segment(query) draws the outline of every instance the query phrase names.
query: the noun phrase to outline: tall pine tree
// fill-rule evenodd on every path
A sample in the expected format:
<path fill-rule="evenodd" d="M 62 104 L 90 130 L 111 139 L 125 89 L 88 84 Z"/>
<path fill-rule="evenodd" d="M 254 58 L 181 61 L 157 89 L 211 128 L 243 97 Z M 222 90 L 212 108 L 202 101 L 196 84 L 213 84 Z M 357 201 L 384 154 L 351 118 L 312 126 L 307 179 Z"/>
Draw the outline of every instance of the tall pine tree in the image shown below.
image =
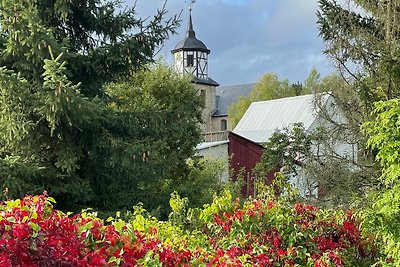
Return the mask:
<path fill-rule="evenodd" d="M 118 111 L 113 106 L 114 99 L 107 95 L 105 84 L 130 76 L 133 72 L 141 69 L 152 60 L 155 50 L 178 26 L 178 17 L 166 18 L 165 6 L 149 21 L 137 18 L 133 7 L 120 11 L 120 1 L 84 0 L 80 1 L 58 0 L 1 0 L 0 8 L 0 185 L 8 190 L 8 197 L 20 197 L 28 193 L 40 193 L 45 190 L 58 199 L 60 208 L 71 210 L 88 205 L 105 210 L 131 206 L 129 202 L 123 204 L 121 200 L 134 199 L 138 189 L 139 180 L 152 178 L 156 180 L 160 172 L 155 171 L 150 175 L 148 170 L 157 170 L 148 165 L 131 164 L 134 157 L 143 157 L 142 163 L 147 161 L 149 150 L 143 146 L 147 131 L 154 135 L 159 134 L 151 127 L 159 127 L 165 119 L 161 116 L 145 116 L 139 113 L 129 114 Z M 181 112 L 182 118 L 192 124 L 194 136 L 184 149 L 185 153 L 175 160 L 180 161 L 194 152 L 186 147 L 192 148 L 199 138 L 196 125 Z M 195 98 L 195 92 L 188 81 L 177 82 L 184 88 Z M 201 105 L 193 101 L 190 114 L 194 119 Z M 184 141 L 180 138 L 171 141 L 177 146 Z M 162 77 L 169 79 L 179 79 L 170 74 Z M 176 90 L 174 95 L 179 95 L 180 91 Z M 161 109 L 157 114 L 163 114 Z"/>
<path fill-rule="evenodd" d="M 400 2 L 396 0 L 383 1 L 375 0 L 347 0 L 345 4 L 340 5 L 336 0 L 319 0 L 318 22 L 320 34 L 326 45 L 326 54 L 332 58 L 343 75 L 355 84 L 354 88 L 363 102 L 371 110 L 373 101 L 395 98 L 400 96 L 400 61 L 399 57 L 400 49 Z"/>

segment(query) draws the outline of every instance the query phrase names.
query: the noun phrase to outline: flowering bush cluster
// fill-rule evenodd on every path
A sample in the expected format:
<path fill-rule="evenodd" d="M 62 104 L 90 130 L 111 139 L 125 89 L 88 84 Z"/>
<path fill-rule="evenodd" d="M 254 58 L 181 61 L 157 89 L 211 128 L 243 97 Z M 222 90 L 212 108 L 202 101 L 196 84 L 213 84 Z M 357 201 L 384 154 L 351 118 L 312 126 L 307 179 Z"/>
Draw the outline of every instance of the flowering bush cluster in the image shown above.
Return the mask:
<path fill-rule="evenodd" d="M 369 266 L 373 257 L 369 243 L 361 236 L 358 225 L 350 212 L 345 214 L 322 211 L 312 206 L 301 204 L 292 205 L 275 199 L 257 200 L 249 200 L 242 204 L 237 200 L 233 200 L 227 191 L 225 195 L 215 198 L 212 204 L 206 206 L 196 214 L 196 223 L 188 227 L 188 221 L 179 223 L 174 220 L 161 222 L 150 216 L 142 209 L 136 209 L 134 213 L 127 215 L 125 220 L 110 218 L 105 222 L 91 213 L 84 211 L 78 215 L 65 214 L 52 208 L 54 200 L 44 194 L 39 196 L 28 196 L 23 199 L 3 202 L 0 206 L 0 266 L 316 266 Z"/>
<path fill-rule="evenodd" d="M 268 200 L 255 200 L 247 201 L 241 206 L 238 200 L 233 201 L 225 201 L 231 198 L 229 194 L 213 203 L 203 211 L 202 216 L 207 223 L 207 231 L 211 246 L 214 250 L 213 263 L 218 266 L 241 266 L 245 263 L 249 263 L 253 266 L 355 266 L 368 265 L 372 259 L 371 246 L 362 238 L 358 225 L 350 211 L 345 214 L 341 213 L 326 212 L 305 204 L 297 204 L 293 206 L 288 203 L 272 199 Z"/>
<path fill-rule="evenodd" d="M 28 196 L 21 200 L 7 201 L 0 206 L 0 233 L 1 237 L 0 244 L 0 266 L 124 266 L 134 266 L 142 264 L 147 253 L 157 255 L 159 262 L 164 266 L 180 266 L 190 261 L 191 257 L 190 251 L 174 248 L 162 243 L 158 237 L 156 228 L 151 228 L 145 233 L 132 228 L 131 224 L 118 220 L 105 225 L 103 221 L 85 212 L 72 216 L 63 213 L 52 208 L 53 199 L 43 195 L 38 196 Z"/>

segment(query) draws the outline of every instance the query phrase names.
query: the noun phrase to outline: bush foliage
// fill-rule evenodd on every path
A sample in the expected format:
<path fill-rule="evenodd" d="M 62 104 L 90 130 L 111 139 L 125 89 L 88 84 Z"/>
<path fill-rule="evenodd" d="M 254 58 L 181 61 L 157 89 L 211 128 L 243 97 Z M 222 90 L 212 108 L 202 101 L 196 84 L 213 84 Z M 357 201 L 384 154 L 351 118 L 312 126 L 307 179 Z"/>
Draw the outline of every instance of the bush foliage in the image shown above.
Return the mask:
<path fill-rule="evenodd" d="M 374 258 L 372 241 L 361 236 L 359 224 L 354 218 L 351 212 L 331 212 L 303 204 L 292 205 L 285 201 L 271 197 L 249 200 L 242 203 L 237 199 L 234 200 L 229 192 L 225 191 L 221 196 L 216 196 L 211 204 L 206 205 L 200 210 L 184 210 L 185 200 L 176 195 L 170 200 L 173 210 L 169 221 L 158 221 L 141 207 L 135 207 L 134 212 L 125 213 L 123 221 L 120 214 L 104 221 L 96 217 L 95 213 L 87 211 L 74 215 L 53 209 L 54 200 L 45 194 L 2 202 L 0 206 L 0 266 L 317 266 L 369 266 Z"/>

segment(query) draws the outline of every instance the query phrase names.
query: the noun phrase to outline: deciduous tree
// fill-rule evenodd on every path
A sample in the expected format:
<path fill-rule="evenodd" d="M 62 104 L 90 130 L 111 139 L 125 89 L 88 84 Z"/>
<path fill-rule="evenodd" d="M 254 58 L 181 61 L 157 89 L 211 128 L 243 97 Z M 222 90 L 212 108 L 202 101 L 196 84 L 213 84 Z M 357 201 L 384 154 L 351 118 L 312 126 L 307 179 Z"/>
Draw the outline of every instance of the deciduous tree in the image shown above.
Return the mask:
<path fill-rule="evenodd" d="M 382 264 L 387 262 L 387 266 L 396 266 L 400 264 L 400 229 L 398 225 L 398 219 L 400 215 L 399 207 L 400 205 L 400 159 L 399 155 L 400 145 L 400 134 L 398 124 L 400 117 L 400 102 L 398 98 L 385 101 L 380 101 L 375 104 L 374 114 L 375 118 L 363 125 L 363 130 L 369 137 L 368 142 L 368 146 L 376 152 L 376 158 L 379 162 L 382 168 L 382 174 L 379 180 L 380 184 L 369 195 L 370 206 L 361 212 L 366 228 L 372 233 L 378 233 L 380 237 L 380 244 L 387 257 L 380 260 Z"/>
<path fill-rule="evenodd" d="M 98 178 L 103 181 L 96 187 L 99 194 L 109 198 L 106 203 L 113 203 L 113 209 L 125 207 L 131 203 L 143 202 L 148 209 L 165 208 L 171 192 L 185 181 L 191 173 L 186 160 L 193 155 L 195 146 L 201 141 L 200 131 L 201 111 L 201 98 L 188 77 L 182 77 L 171 69 L 162 65 L 156 65 L 147 70 L 142 70 L 120 81 L 107 85 L 105 92 L 109 95 L 108 106 L 113 112 L 116 120 L 114 124 L 117 136 L 112 135 L 110 154 L 105 158 L 103 153 L 99 155 L 98 161 L 111 161 L 113 169 L 102 173 L 98 173 Z M 104 146 L 108 148 L 110 140 L 109 136 L 105 136 Z M 115 192 L 118 192 L 118 199 L 115 199 Z M 107 187 L 101 186 L 108 183 Z M 111 153 L 115 150 L 119 153 Z M 168 183 L 168 189 L 164 190 Z"/>
<path fill-rule="evenodd" d="M 312 82 L 315 92 L 325 92 L 334 98 L 333 106 L 326 106 L 320 98 L 321 94 L 316 94 L 313 104 L 318 111 L 320 119 L 324 126 L 313 131 L 305 130 L 300 124 L 289 129 L 281 129 L 274 133 L 266 144 L 263 158 L 257 167 L 263 173 L 272 171 L 278 166 L 282 166 L 287 176 L 299 176 L 297 172 L 301 166 L 300 174 L 303 191 L 314 192 L 318 188 L 322 189 L 319 195 L 307 194 L 312 201 L 317 200 L 320 205 L 336 206 L 341 205 L 350 205 L 357 196 L 362 197 L 376 184 L 379 173 L 375 167 L 372 160 L 364 154 L 365 137 L 360 130 L 360 125 L 366 118 L 365 110 L 353 89 L 352 85 L 343 80 L 340 76 L 334 74 L 328 76 L 317 82 Z M 347 153 L 339 153 L 338 144 L 352 144 L 354 149 L 351 156 Z"/>
<path fill-rule="evenodd" d="M 228 114 L 233 126 L 235 126 L 240 120 L 252 102 L 258 101 L 262 101 L 274 99 L 291 96 L 295 96 L 295 91 L 289 84 L 287 80 L 280 81 L 276 74 L 268 73 L 260 78 L 251 92 L 249 96 L 245 97 L 241 97 L 233 104 L 228 108 Z"/>

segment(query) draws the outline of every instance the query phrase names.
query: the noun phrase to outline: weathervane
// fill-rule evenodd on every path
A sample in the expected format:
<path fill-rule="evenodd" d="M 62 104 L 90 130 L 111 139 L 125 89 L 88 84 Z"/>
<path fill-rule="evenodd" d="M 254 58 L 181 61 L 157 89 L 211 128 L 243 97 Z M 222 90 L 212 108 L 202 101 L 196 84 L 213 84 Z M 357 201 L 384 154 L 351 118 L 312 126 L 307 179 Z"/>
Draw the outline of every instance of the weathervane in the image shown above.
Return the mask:
<path fill-rule="evenodd" d="M 195 0 L 189 0 L 190 4 L 189 2 L 189 10 L 191 13 L 193 5 L 196 1 L 197 0 Z"/>

